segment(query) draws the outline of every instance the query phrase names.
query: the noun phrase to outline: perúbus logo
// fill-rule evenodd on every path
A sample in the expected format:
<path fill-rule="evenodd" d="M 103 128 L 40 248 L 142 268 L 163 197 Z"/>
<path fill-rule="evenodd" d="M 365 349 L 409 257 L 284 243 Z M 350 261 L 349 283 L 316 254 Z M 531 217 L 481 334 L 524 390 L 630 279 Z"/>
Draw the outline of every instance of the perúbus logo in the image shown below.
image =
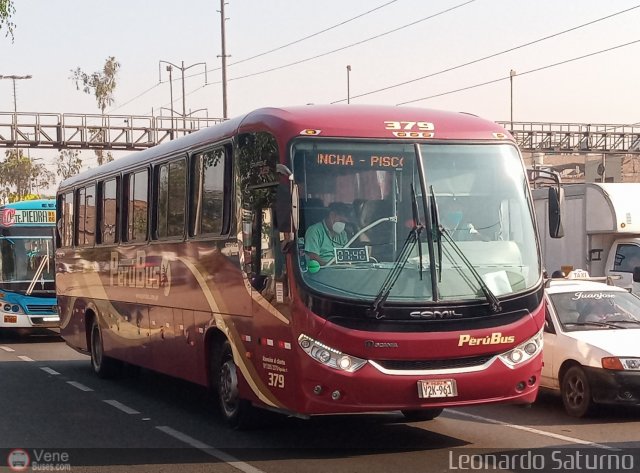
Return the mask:
<path fill-rule="evenodd" d="M 30 459 L 29 455 L 26 450 L 20 449 L 14 449 L 9 452 L 7 459 L 7 465 L 11 471 L 19 472 L 26 471 L 29 467 L 30 463 Z"/>

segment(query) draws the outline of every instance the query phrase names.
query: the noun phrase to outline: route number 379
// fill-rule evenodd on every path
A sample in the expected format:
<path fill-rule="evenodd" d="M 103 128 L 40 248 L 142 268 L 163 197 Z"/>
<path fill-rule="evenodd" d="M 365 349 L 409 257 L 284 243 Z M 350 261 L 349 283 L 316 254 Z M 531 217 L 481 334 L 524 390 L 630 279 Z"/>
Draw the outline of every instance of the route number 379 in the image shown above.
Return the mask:
<path fill-rule="evenodd" d="M 389 130 L 418 131 L 433 131 L 434 127 L 433 123 L 429 122 L 425 122 L 419 121 L 416 122 L 412 121 L 384 121 L 385 129 Z"/>
<path fill-rule="evenodd" d="M 268 376 L 268 385 L 271 386 L 279 388 L 284 388 L 285 384 L 285 379 L 283 374 L 274 373 L 269 371 Z"/>

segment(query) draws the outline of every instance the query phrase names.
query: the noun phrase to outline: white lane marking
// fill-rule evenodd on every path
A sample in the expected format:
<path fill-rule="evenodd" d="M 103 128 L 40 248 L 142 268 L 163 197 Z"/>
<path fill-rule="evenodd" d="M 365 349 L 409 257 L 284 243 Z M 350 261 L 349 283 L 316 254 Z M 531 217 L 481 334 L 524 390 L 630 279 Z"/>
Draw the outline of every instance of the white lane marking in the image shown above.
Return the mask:
<path fill-rule="evenodd" d="M 464 412 L 453 409 L 448 409 L 445 411 L 464 417 L 472 418 L 472 419 L 503 426 L 536 434 L 572 443 L 590 446 L 588 447 L 598 448 L 615 451 L 619 451 L 619 449 L 606 445 L 563 435 L 524 426 L 513 424 Z"/>
<path fill-rule="evenodd" d="M 140 412 L 125 405 L 116 400 L 104 400 L 102 401 L 118 409 L 127 414 L 140 414 Z"/>
<path fill-rule="evenodd" d="M 60 375 L 60 373 L 48 367 L 41 367 L 40 369 L 44 371 L 49 374 L 54 375 Z"/>
<path fill-rule="evenodd" d="M 69 384 L 74 387 L 82 391 L 89 392 L 94 390 L 80 383 L 73 381 L 67 381 L 67 384 Z"/>
<path fill-rule="evenodd" d="M 34 360 L 27 356 L 21 355 L 20 355 L 17 357 L 23 361 L 28 362 L 34 362 Z"/>
<path fill-rule="evenodd" d="M 157 429 L 195 448 L 200 450 L 209 455 L 216 458 L 237 469 L 245 473 L 265 473 L 265 472 L 248 464 L 239 460 L 232 456 L 218 449 L 212 447 L 198 440 L 167 426 L 156 426 Z"/>
<path fill-rule="evenodd" d="M 14 352 L 15 350 L 9 347 L 5 346 L 0 346 L 0 350 L 1 349 L 7 352 Z"/>

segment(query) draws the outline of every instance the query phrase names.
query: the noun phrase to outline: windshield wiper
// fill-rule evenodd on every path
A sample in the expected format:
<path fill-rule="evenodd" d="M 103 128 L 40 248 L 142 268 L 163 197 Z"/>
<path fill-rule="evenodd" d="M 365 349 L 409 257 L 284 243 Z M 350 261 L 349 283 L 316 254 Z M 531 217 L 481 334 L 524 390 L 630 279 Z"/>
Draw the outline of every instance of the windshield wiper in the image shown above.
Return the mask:
<path fill-rule="evenodd" d="M 382 312 L 382 307 L 405 266 L 411 253 L 418 241 L 419 263 L 420 280 L 422 276 L 423 257 L 421 245 L 419 242 L 421 233 L 424 227 L 420 221 L 417 204 L 417 199 L 414 185 L 411 183 L 412 200 L 413 226 L 408 235 L 397 257 L 393 267 L 385 279 L 371 307 L 370 312 L 377 320 L 385 316 Z"/>
<path fill-rule="evenodd" d="M 47 249 L 45 257 L 41 261 L 35 273 L 33 278 L 30 283 L 26 292 L 25 295 L 31 295 L 36 284 L 39 278 L 40 278 L 44 271 L 45 266 L 48 267 L 50 259 L 49 246 L 48 241 L 46 244 L 46 249 Z M 44 290 L 44 279 L 43 277 L 42 285 Z"/>
<path fill-rule="evenodd" d="M 592 321 L 588 321 L 584 322 L 565 322 L 564 325 L 569 326 L 567 325 L 576 326 L 595 326 L 612 328 L 619 329 L 626 329 L 626 327 L 616 325 L 612 323 Z"/>
<path fill-rule="evenodd" d="M 439 229 L 440 225 L 439 213 L 434 190 L 432 185 L 430 187 L 430 201 L 431 207 L 430 209 L 434 228 Z M 438 282 L 441 282 L 442 274 L 442 236 L 440 231 L 436 231 L 436 239 L 438 254 L 437 252 L 438 258 L 437 262 L 438 272 Z"/>
<path fill-rule="evenodd" d="M 451 236 L 449 234 L 447 229 L 443 226 L 439 224 L 438 231 L 445 239 L 453 249 L 460 259 L 469 270 L 481 288 L 481 289 L 490 305 L 492 312 L 496 313 L 502 310 L 501 304 L 499 300 L 491 290 L 461 249 Z"/>

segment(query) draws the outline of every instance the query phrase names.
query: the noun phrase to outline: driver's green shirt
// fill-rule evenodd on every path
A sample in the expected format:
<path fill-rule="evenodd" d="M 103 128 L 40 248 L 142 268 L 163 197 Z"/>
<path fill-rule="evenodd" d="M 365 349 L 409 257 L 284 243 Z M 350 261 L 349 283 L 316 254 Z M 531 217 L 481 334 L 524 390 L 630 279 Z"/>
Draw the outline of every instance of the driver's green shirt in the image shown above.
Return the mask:
<path fill-rule="evenodd" d="M 348 237 L 345 231 L 332 237 L 324 221 L 324 220 L 310 226 L 307 230 L 305 236 L 305 251 L 317 254 L 325 263 L 329 262 L 334 256 L 334 248 L 341 248 L 345 246 L 348 241 Z"/>

